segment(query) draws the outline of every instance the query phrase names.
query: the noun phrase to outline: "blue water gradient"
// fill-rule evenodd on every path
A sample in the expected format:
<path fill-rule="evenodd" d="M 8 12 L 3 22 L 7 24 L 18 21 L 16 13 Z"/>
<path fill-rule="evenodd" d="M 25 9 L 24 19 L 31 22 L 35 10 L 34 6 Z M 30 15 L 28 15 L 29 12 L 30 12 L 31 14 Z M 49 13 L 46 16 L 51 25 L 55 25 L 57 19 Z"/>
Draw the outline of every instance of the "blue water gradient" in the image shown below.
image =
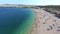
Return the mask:
<path fill-rule="evenodd" d="M 22 28 L 21 31 L 19 30 L 21 32 L 23 28 L 22 28 L 22 24 L 23 26 L 26 27 L 28 26 L 28 27 L 32 25 L 28 25 L 28 22 L 25 22 L 25 20 L 28 21 L 30 19 L 30 20 L 33 20 L 34 16 L 33 10 L 31 8 L 7 8 L 5 7 L 5 8 L 0 8 L 0 34 L 13 34 L 14 31 L 16 32 L 17 28 L 19 27 Z M 27 23 L 27 26 L 24 26 L 23 24 L 26 24 Z M 15 34 L 22 34 L 22 33 L 15 33 Z M 33 17 L 33 18 L 30 17 Z M 30 23 L 30 21 L 29 22 Z M 24 32 L 23 33 L 24 33 Z M 26 34 L 27 34 L 27 33 Z"/>

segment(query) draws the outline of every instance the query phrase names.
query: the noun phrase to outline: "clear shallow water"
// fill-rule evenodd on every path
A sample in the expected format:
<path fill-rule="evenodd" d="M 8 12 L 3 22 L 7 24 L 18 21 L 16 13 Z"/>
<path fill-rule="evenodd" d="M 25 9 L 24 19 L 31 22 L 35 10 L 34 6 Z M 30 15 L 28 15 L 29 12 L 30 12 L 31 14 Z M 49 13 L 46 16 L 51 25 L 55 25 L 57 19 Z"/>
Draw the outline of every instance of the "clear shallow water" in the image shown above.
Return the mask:
<path fill-rule="evenodd" d="M 29 34 L 30 30 L 30 29 L 32 26 L 34 17 L 34 13 L 32 9 L 30 8 L 8 8 L 4 7 L 6 8 L 0 8 L 0 34 Z"/>

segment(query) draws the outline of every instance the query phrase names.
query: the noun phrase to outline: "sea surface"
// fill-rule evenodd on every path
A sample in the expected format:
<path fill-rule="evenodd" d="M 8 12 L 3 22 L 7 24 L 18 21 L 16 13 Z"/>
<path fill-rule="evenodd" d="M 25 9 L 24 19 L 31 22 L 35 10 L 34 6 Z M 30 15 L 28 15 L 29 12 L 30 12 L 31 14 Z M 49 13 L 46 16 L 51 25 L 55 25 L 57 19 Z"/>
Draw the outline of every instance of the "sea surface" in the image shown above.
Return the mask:
<path fill-rule="evenodd" d="M 34 17 L 35 15 L 33 10 L 31 9 L 33 8 L 17 8 L 5 7 L 0 7 L 0 34 L 29 34 L 30 31 L 33 23 Z"/>

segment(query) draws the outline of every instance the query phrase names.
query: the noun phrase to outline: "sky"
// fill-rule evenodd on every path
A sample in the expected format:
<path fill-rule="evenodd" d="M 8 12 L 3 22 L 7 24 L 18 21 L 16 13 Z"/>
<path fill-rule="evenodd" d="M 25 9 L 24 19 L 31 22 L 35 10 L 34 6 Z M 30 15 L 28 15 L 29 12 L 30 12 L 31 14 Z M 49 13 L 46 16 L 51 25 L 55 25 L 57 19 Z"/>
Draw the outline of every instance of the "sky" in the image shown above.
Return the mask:
<path fill-rule="evenodd" d="M 31 5 L 60 5 L 60 0 L 0 0 L 0 4 L 20 4 Z"/>

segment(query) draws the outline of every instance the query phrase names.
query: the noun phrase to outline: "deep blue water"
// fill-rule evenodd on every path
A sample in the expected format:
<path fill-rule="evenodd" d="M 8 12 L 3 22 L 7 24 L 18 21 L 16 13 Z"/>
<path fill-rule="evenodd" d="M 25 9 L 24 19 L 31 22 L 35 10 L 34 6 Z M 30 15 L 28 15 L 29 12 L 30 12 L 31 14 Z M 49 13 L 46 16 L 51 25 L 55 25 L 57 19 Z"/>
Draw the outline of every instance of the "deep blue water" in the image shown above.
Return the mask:
<path fill-rule="evenodd" d="M 0 34 L 12 34 L 12 32 L 10 31 L 12 31 L 20 25 L 21 25 L 25 22 L 22 21 L 27 20 L 27 18 L 31 16 L 32 14 L 32 9 L 30 8 L 8 8 L 4 7 L 6 8 L 0 8 Z"/>

